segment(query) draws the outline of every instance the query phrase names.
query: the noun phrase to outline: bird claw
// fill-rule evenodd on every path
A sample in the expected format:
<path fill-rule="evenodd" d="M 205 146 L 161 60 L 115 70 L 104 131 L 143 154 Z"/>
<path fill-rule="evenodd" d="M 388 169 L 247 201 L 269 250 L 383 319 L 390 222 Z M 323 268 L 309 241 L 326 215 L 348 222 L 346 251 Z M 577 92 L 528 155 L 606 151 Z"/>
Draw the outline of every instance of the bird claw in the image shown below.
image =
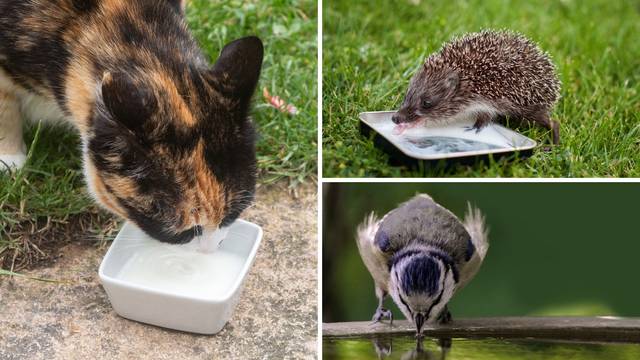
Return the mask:
<path fill-rule="evenodd" d="M 445 309 L 440 315 L 438 318 L 438 323 L 441 324 L 447 324 L 451 322 L 452 320 L 452 316 L 449 310 L 447 309 Z"/>
<path fill-rule="evenodd" d="M 390 321 L 390 326 L 392 326 L 393 320 L 393 315 L 391 311 L 387 309 L 382 308 L 378 308 L 373 316 L 371 325 L 373 325 L 379 322 L 381 322 L 384 318 L 388 318 Z"/>

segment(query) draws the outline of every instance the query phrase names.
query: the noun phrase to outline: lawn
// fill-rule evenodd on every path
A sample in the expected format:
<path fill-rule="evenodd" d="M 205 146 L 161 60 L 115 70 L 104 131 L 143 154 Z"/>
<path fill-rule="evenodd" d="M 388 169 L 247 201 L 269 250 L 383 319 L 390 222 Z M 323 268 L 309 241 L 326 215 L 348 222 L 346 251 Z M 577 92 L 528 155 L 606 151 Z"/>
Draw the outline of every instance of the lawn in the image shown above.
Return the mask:
<path fill-rule="evenodd" d="M 225 1 L 191 0 L 187 9 L 187 18 L 191 28 L 206 53 L 214 60 L 225 43 L 243 36 L 254 34 L 262 38 L 265 45 L 265 56 L 261 80 L 256 92 L 253 116 L 258 126 L 260 136 L 257 148 L 260 173 L 260 184 L 287 182 L 292 188 L 305 181 L 316 181 L 317 165 L 317 38 L 317 8 L 314 0 L 262 1 Z M 87 194 L 81 170 L 79 138 L 73 130 L 63 127 L 33 126 L 25 133 L 25 140 L 30 149 L 29 164 L 22 170 L 9 176 L 0 174 L 0 268 L 18 269 L 50 256 L 50 250 L 71 239 L 101 239 L 113 236 L 118 226 L 117 220 L 99 209 Z M 266 104 L 262 96 L 263 87 L 298 107 L 299 113 L 294 116 L 281 112 Z"/>
<path fill-rule="evenodd" d="M 623 177 L 640 176 L 640 61 L 640 2 L 600 0 L 528 1 L 489 0 L 449 1 L 357 1 L 335 0 L 323 2 L 323 177 L 394 177 L 407 176 L 488 177 Z M 530 158 L 504 159 L 475 164 L 413 168 L 389 165 L 389 157 L 358 132 L 358 112 L 397 109 L 404 96 L 409 79 L 427 57 L 453 36 L 487 28 L 504 28 L 522 32 L 551 54 L 558 68 L 563 85 L 560 100 L 551 116 L 560 121 L 561 144 L 548 150 L 548 146 L 540 146 Z M 526 127 L 518 130 L 541 143 L 549 143 L 550 135 L 546 130 Z"/>

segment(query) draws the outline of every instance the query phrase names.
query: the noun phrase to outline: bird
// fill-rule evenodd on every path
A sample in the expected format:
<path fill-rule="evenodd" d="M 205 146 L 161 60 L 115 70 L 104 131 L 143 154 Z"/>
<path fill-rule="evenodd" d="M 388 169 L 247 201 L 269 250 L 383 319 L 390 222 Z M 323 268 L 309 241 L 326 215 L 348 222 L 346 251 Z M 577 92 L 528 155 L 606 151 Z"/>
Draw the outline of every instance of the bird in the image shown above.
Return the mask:
<path fill-rule="evenodd" d="M 392 326 L 393 316 L 391 311 L 383 307 L 384 300 L 389 295 L 407 319 L 412 321 L 416 329 L 416 336 L 421 337 L 424 324 L 446 324 L 453 320 L 447 306 L 453 295 L 471 281 L 477 273 L 486 255 L 489 246 L 487 229 L 484 216 L 479 209 L 469 203 L 464 221 L 460 221 L 452 212 L 436 202 L 428 194 L 418 194 L 379 219 L 374 212 L 370 213 L 358 227 L 356 236 L 359 253 L 375 284 L 375 294 L 378 300 L 378 306 L 371 320 L 376 323 L 388 318 Z"/>

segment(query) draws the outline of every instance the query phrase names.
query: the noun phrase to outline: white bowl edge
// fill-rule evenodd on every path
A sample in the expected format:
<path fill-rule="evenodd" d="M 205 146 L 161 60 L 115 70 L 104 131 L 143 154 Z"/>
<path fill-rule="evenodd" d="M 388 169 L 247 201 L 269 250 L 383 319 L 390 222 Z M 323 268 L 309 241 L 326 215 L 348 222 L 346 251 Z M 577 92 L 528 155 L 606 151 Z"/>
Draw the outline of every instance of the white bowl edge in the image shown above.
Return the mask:
<path fill-rule="evenodd" d="M 122 286 L 133 288 L 137 290 L 151 293 L 158 295 L 171 297 L 205 303 L 223 303 L 229 301 L 240 288 L 244 281 L 250 269 L 253 264 L 263 237 L 263 230 L 259 225 L 240 219 L 235 222 L 240 222 L 257 229 L 257 235 L 253 245 L 237 278 L 230 290 L 223 296 L 219 298 L 211 298 L 207 299 L 162 291 L 155 289 L 128 282 L 109 276 L 104 273 L 104 268 L 107 261 L 110 257 L 114 247 L 112 242 L 99 267 L 98 272 L 99 277 L 104 288 L 105 282 Z M 120 231 L 125 227 L 123 226 Z M 115 241 L 117 241 L 117 236 Z"/>
<path fill-rule="evenodd" d="M 394 113 L 397 111 L 368 111 L 359 113 L 359 119 L 373 130 L 377 134 L 381 136 L 391 143 L 395 148 L 399 150 L 405 155 L 412 158 L 422 160 L 442 160 L 474 156 L 482 155 L 506 153 L 533 149 L 538 145 L 536 141 L 498 124 L 493 125 L 508 132 L 512 132 L 533 142 L 531 146 L 519 146 L 511 148 L 503 148 L 496 150 L 479 150 L 444 154 L 422 155 L 409 152 L 403 147 L 398 145 L 398 144 L 395 140 L 388 137 L 387 135 L 376 130 L 374 126 L 365 119 L 367 114 L 383 114 Z"/>

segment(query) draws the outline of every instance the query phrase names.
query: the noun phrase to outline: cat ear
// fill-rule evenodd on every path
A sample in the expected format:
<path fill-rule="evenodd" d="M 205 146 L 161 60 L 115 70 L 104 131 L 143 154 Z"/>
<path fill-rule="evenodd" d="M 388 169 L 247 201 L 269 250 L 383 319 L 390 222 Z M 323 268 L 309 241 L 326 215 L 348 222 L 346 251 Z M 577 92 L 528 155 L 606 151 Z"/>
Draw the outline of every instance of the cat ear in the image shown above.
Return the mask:
<path fill-rule="evenodd" d="M 262 65 L 263 57 L 263 45 L 261 41 L 258 37 L 252 36 L 239 39 L 229 43 L 223 48 L 221 53 L 211 72 L 220 91 L 230 96 L 246 99 L 251 97 L 256 87 L 259 77 Z"/>
<path fill-rule="evenodd" d="M 157 101 L 155 95 L 144 87 L 139 85 L 128 75 L 124 73 L 114 73 L 106 72 L 103 77 L 102 84 L 102 99 L 107 111 L 111 114 L 114 120 L 132 130 L 135 130 L 141 127 L 145 120 L 149 118 L 157 109 Z"/>

